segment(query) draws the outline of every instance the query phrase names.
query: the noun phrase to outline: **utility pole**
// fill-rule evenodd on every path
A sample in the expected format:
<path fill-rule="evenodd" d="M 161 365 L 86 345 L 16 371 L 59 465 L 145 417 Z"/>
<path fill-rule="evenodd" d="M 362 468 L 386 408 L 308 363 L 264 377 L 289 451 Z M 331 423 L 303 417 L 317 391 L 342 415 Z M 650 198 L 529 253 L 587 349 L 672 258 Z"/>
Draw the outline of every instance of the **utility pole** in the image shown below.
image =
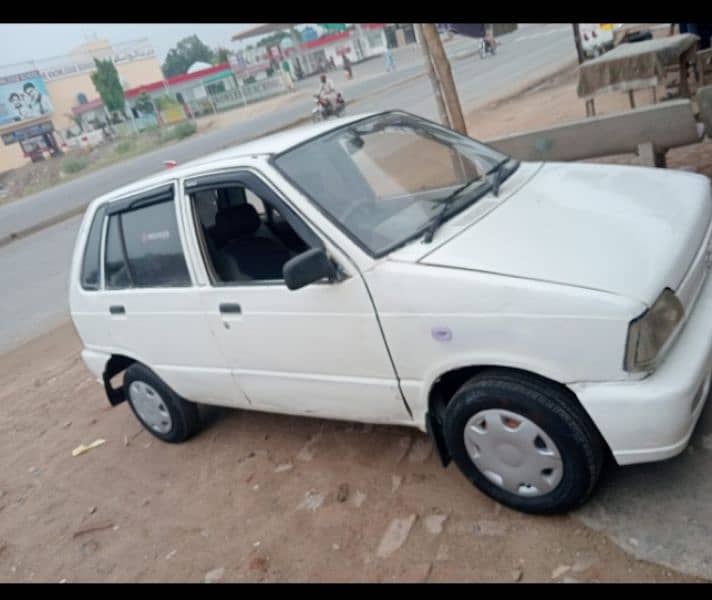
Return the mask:
<path fill-rule="evenodd" d="M 572 24 L 573 29 L 575 44 L 577 52 L 579 64 L 583 64 L 584 60 L 583 50 L 581 41 L 579 25 L 577 22 Z"/>
<path fill-rule="evenodd" d="M 433 65 L 430 49 L 427 41 L 423 32 L 423 26 L 419 23 L 414 23 L 417 32 L 427 71 L 431 84 L 441 124 L 446 127 L 450 128 L 450 122 L 448 116 L 446 107 L 441 92 L 440 83 L 437 78 Z"/>
<path fill-rule="evenodd" d="M 449 61 L 446 54 L 435 23 L 422 24 L 422 30 L 431 54 L 434 67 L 440 84 L 447 108 L 452 129 L 464 135 L 467 135 L 467 131 Z"/>

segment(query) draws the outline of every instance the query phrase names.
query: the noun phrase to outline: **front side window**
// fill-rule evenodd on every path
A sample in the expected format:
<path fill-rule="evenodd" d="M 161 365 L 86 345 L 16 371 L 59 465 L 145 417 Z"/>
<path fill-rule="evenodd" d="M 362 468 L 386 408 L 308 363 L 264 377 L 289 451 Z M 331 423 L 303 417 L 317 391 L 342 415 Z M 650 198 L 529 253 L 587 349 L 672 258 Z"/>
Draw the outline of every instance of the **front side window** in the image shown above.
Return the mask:
<path fill-rule="evenodd" d="M 192 193 L 191 197 L 206 264 L 215 284 L 246 284 L 258 282 L 283 282 L 283 267 L 290 259 L 305 251 L 309 246 L 280 213 L 278 208 L 267 199 L 243 184 L 237 184 L 205 189 Z"/>
<path fill-rule="evenodd" d="M 275 166 L 348 234 L 373 255 L 382 255 L 423 233 L 444 207 L 451 217 L 487 192 L 490 179 L 486 176 L 499 165 L 510 162 L 506 156 L 473 140 L 420 118 L 402 113 L 387 113 L 362 120 L 327 133 L 281 154 L 274 161 Z M 453 194 L 467 183 L 467 192 Z M 513 172 L 514 164 L 505 175 Z"/>
<path fill-rule="evenodd" d="M 108 289 L 189 286 L 191 282 L 179 236 L 174 203 L 172 199 L 110 215 L 107 232 L 105 261 L 106 283 Z"/>

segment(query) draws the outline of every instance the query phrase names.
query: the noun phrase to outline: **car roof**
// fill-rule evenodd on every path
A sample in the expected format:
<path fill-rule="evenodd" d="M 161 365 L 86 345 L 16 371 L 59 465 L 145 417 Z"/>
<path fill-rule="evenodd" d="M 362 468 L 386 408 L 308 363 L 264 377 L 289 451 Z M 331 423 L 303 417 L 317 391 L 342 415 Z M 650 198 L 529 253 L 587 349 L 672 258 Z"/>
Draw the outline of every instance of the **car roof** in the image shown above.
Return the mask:
<path fill-rule="evenodd" d="M 191 161 L 171 169 L 166 169 L 156 174 L 142 178 L 130 184 L 123 186 L 103 195 L 92 202 L 91 206 L 107 201 L 111 201 L 127 195 L 171 181 L 177 178 L 189 176 L 201 167 L 217 162 L 249 156 L 265 156 L 282 153 L 313 138 L 350 123 L 358 121 L 378 113 L 370 112 L 332 120 L 290 128 L 279 132 L 267 135 Z"/>

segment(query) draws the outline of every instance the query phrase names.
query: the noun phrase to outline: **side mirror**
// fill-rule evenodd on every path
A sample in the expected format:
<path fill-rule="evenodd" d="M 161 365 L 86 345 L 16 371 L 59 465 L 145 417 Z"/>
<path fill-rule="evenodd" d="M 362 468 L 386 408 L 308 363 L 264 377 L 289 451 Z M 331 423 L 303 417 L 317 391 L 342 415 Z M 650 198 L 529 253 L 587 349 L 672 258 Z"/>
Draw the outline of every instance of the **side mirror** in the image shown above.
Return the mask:
<path fill-rule="evenodd" d="M 287 286 L 291 290 L 297 290 L 309 284 L 320 280 L 326 277 L 332 280 L 336 275 L 336 269 L 323 250 L 318 248 L 313 248 L 289 260 L 283 267 L 283 276 Z"/>

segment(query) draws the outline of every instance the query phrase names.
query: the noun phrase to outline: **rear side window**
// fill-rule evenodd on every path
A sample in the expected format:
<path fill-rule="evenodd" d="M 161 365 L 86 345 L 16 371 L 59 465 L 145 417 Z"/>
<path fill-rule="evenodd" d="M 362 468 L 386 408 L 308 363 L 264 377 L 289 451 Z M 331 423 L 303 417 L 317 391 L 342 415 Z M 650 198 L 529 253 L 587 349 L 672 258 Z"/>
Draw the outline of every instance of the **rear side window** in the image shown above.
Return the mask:
<path fill-rule="evenodd" d="M 172 286 L 190 286 L 190 278 L 179 237 L 174 202 L 166 201 L 120 214 L 127 258 L 134 286 L 139 287 Z"/>
<path fill-rule="evenodd" d="M 109 220 L 106 245 L 106 271 L 107 289 L 119 289 L 131 287 L 168 287 L 189 286 L 191 282 L 179 237 L 174 202 L 170 199 L 112 215 Z"/>
<path fill-rule="evenodd" d="M 100 251 L 102 231 L 105 213 L 105 206 L 101 206 L 95 213 L 88 235 L 83 258 L 81 274 L 81 284 L 83 289 L 88 290 L 98 290 L 100 286 Z"/>

